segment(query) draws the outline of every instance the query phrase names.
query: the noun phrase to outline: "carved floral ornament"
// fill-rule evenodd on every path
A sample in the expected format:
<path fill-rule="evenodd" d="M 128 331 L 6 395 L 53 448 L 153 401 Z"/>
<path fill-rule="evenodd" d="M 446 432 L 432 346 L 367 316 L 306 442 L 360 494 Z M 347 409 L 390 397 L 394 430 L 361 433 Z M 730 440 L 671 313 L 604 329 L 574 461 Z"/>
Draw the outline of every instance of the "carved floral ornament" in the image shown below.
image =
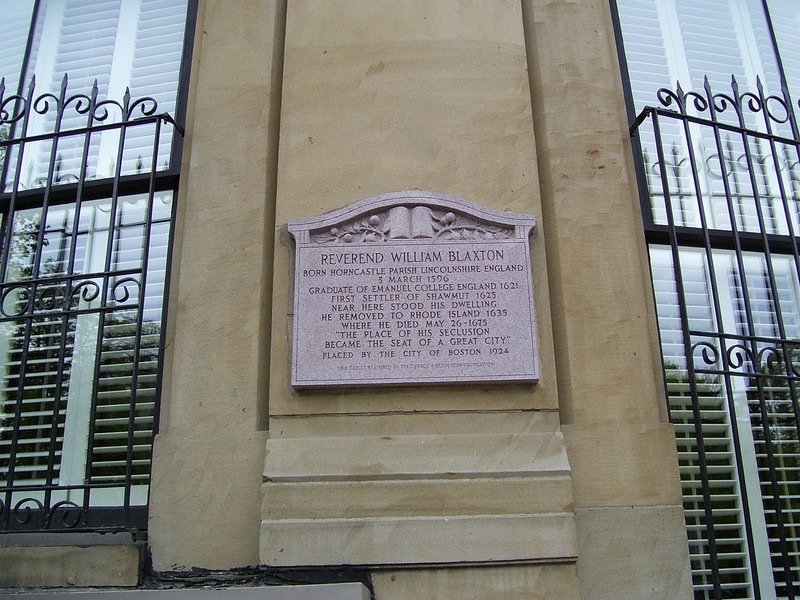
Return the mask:
<path fill-rule="evenodd" d="M 320 232 L 312 232 L 311 239 L 318 244 L 373 242 L 382 242 L 399 239 L 429 239 L 453 241 L 460 240 L 478 241 L 483 240 L 499 240 L 513 237 L 513 228 L 478 221 L 461 213 L 437 209 L 422 205 L 414 206 L 396 206 L 381 212 L 376 212 Z"/>

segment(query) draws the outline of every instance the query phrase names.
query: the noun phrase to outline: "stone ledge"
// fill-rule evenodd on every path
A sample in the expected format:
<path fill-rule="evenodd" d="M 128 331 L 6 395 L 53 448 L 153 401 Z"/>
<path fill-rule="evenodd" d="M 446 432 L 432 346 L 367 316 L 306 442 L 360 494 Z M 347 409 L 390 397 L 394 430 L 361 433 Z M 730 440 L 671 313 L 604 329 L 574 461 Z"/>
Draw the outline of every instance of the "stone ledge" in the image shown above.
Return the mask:
<path fill-rule="evenodd" d="M 138 531 L 136 535 L 129 532 L 75 532 L 69 531 L 61 532 L 17 532 L 0 534 L 0 548 L 27 547 L 49 547 L 72 546 L 78 547 L 101 546 L 115 546 L 134 545 L 146 538 L 146 533 Z"/>
<path fill-rule="evenodd" d="M 527 514 L 573 512 L 572 482 L 569 477 L 560 475 L 549 477 L 494 478 L 430 479 L 374 481 L 348 481 L 267 483 L 263 484 L 262 518 L 267 520 L 386 517 L 414 517 L 425 516 Z"/>
<path fill-rule="evenodd" d="M 370 596 L 369 590 L 361 583 L 343 583 L 337 584 L 282 586 L 251 588 L 223 588 L 203 589 L 112 591 L 29 593 L 12 593 L 7 596 L 24 600 L 220 600 L 369 600 Z M 0 598 L 7 597 L 0 589 Z"/>
<path fill-rule="evenodd" d="M 319 438 L 273 438 L 268 441 L 264 477 L 268 482 L 404 480 L 485 477 L 495 478 L 504 477 L 570 475 L 570 469 L 561 432 L 514 434 L 419 435 Z"/>
<path fill-rule="evenodd" d="M 263 520 L 261 526 L 260 563 L 270 566 L 377 565 L 424 565 L 511 563 L 572 562 L 577 556 L 575 518 L 572 513 L 551 514 L 491 515 L 400 518 L 310 519 Z"/>
<path fill-rule="evenodd" d="M 420 411 L 403 411 L 386 414 L 367 413 L 363 414 L 348 413 L 344 419 L 341 414 L 305 415 L 272 415 L 269 420 L 272 438 L 341 437 L 394 435 L 399 431 L 406 435 L 427 435 L 511 433 L 547 433 L 560 430 L 559 415 L 557 410 L 530 409 L 462 410 L 441 411 L 428 409 Z M 500 393 L 495 389 L 481 390 L 482 395 Z"/>

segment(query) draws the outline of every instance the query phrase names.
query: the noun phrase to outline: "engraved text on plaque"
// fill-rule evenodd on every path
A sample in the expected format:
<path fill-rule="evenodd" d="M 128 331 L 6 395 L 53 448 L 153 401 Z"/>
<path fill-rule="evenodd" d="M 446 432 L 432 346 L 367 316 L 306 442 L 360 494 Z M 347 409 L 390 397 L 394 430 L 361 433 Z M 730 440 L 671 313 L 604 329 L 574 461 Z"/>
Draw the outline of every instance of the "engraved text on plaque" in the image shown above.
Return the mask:
<path fill-rule="evenodd" d="M 414 385 L 440 383 L 533 382 L 538 379 L 535 323 L 529 241 L 535 218 L 478 207 L 455 198 L 424 192 L 404 192 L 375 197 L 318 217 L 290 222 L 287 228 L 296 241 L 292 383 L 295 388 L 365 385 Z"/>

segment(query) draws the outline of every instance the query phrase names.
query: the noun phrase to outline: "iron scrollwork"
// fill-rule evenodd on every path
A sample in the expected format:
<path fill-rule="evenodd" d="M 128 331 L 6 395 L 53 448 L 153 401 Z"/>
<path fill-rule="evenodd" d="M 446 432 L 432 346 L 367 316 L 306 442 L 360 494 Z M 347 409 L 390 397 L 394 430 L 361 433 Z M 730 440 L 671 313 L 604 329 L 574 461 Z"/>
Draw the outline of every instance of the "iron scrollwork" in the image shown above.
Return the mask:
<path fill-rule="evenodd" d="M 775 341 L 768 344 L 761 342 L 756 342 L 755 346 L 750 346 L 741 340 L 726 346 L 723 353 L 715 343 L 704 340 L 691 345 L 693 364 L 706 372 L 710 370 L 718 372 L 729 370 L 739 371 L 744 375 L 783 376 L 791 378 L 800 377 L 800 344 L 793 342 L 784 343 L 779 341 Z"/>
<path fill-rule="evenodd" d="M 64 76 L 57 91 L 38 94 L 36 77 L 32 76 L 24 93 L 7 95 L 5 79 L 0 79 L 0 130 L 4 135 L 0 140 L 0 166 L 11 146 L 18 146 L 18 155 L 26 143 L 40 139 L 42 135 L 32 136 L 31 124 L 34 118 L 45 118 L 47 131 L 44 135 L 61 135 L 66 133 L 62 128 L 66 122 L 70 124 L 69 131 L 65 136 L 83 134 L 102 129 L 120 129 L 159 121 L 170 124 L 183 136 L 184 130 L 168 113 L 159 113 L 158 101 L 150 96 L 133 98 L 128 87 L 120 100 L 99 98 L 99 81 L 95 80 L 89 92 L 70 94 L 68 75 Z M 27 185 L 46 187 L 48 183 L 59 184 L 81 181 L 87 177 L 87 173 L 80 174 L 80 168 L 71 173 L 65 169 L 63 156 L 59 153 L 52 156 L 46 175 L 33 178 Z M 136 161 L 136 173 L 140 172 L 142 167 L 142 156 Z M 22 190 L 25 186 L 21 181 L 16 184 Z M 12 183 L 7 180 L 6 188 Z"/>
<path fill-rule="evenodd" d="M 0 126 L 16 123 L 32 111 L 40 115 L 54 114 L 57 132 L 62 119 L 70 108 L 77 115 L 86 117 L 88 127 L 95 123 L 126 123 L 139 118 L 157 115 L 159 103 L 152 97 L 132 98 L 128 87 L 125 92 L 121 101 L 111 100 L 98 100 L 99 94 L 98 80 L 95 80 L 89 93 L 68 94 L 68 76 L 64 75 L 58 93 L 47 92 L 36 96 L 36 77 L 32 76 L 25 94 L 6 95 L 5 79 L 0 79 Z M 117 115 L 116 121 L 112 115 Z"/>
<path fill-rule="evenodd" d="M 756 92 L 741 92 L 739 84 L 735 76 L 731 76 L 731 92 L 713 92 L 708 77 L 704 77 L 703 92 L 685 91 L 679 81 L 674 90 L 665 87 L 658 90 L 656 96 L 660 104 L 665 108 L 672 109 L 684 116 L 688 116 L 691 108 L 702 117 L 706 114 L 713 120 L 727 112 L 732 111 L 738 124 L 744 125 L 748 114 L 762 115 L 767 131 L 771 131 L 773 124 L 787 123 L 791 117 L 791 105 L 787 96 L 780 96 L 766 93 L 760 77 L 756 78 Z"/>
<path fill-rule="evenodd" d="M 0 318 L 6 319 L 23 317 L 27 315 L 61 313 L 82 309 L 97 309 L 108 308 L 111 303 L 118 309 L 120 305 L 139 304 L 141 297 L 141 281 L 135 274 L 114 279 L 108 285 L 105 302 L 98 306 L 89 306 L 100 297 L 104 286 L 96 278 L 77 280 L 64 279 L 55 281 L 47 280 L 35 280 L 24 282 L 17 282 L 4 287 L 0 293 Z"/>
<path fill-rule="evenodd" d="M 11 514 L 18 525 L 26 526 L 34 526 L 38 529 L 73 529 L 80 524 L 83 513 L 81 506 L 72 501 L 64 500 L 47 507 L 38 499 L 33 497 L 29 497 L 21 500 L 15 504 Z M 0 499 L 0 517 L 3 513 L 4 505 Z M 58 525 L 54 526 L 54 518 L 58 518 Z"/>

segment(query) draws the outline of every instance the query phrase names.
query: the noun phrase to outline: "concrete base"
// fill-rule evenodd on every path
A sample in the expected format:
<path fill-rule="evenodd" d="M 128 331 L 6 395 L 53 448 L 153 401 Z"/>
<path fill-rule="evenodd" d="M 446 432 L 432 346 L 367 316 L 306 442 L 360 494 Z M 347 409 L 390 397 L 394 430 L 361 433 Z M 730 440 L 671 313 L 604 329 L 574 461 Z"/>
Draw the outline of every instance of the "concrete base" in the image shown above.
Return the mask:
<path fill-rule="evenodd" d="M 45 587 L 130 587 L 138 585 L 140 566 L 140 549 L 137 545 L 115 546 L 104 545 L 85 547 L 68 546 L 36 547 L 0 547 L 0 588 Z M 0 589 L 0 598 L 5 596 Z"/>

